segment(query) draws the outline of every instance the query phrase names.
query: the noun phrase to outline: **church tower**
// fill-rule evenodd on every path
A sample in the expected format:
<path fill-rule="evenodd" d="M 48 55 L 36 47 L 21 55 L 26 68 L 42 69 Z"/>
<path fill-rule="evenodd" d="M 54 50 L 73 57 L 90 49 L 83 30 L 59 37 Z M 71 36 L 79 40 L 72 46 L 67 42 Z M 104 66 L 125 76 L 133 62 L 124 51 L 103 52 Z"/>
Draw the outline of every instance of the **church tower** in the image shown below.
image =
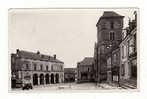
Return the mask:
<path fill-rule="evenodd" d="M 123 21 L 124 16 L 122 16 L 112 11 L 105 11 L 98 21 L 96 25 L 97 29 L 97 40 L 98 56 L 98 63 L 97 68 L 98 66 L 97 72 L 98 78 L 97 78 L 99 82 L 107 79 L 107 62 L 106 58 L 108 54 L 109 53 L 114 49 L 118 47 L 120 42 L 121 42 L 122 38 Z"/>

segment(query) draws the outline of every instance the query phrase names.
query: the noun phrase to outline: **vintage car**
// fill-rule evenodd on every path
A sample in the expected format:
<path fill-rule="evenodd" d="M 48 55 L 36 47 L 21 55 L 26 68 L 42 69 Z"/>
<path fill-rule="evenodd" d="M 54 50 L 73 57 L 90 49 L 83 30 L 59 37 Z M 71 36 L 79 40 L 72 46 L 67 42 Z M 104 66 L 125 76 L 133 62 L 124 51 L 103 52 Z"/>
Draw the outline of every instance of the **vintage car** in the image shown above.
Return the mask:
<path fill-rule="evenodd" d="M 33 89 L 32 84 L 30 83 L 25 83 L 27 84 L 23 84 L 22 89 L 24 90 L 27 89 L 25 90 Z"/>
<path fill-rule="evenodd" d="M 31 81 L 30 76 L 25 76 L 23 80 L 22 88 L 23 90 L 28 89 L 26 90 L 33 89 L 33 87 Z"/>

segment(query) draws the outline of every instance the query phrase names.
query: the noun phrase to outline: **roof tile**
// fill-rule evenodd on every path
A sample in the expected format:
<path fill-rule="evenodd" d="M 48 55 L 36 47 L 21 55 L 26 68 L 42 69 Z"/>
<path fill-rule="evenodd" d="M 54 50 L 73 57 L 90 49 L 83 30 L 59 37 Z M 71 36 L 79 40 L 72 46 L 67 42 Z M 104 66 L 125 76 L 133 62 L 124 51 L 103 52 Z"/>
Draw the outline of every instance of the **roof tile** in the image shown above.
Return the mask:
<path fill-rule="evenodd" d="M 40 54 L 35 53 L 21 50 L 17 53 L 20 57 L 25 58 L 37 60 L 47 61 L 56 62 L 63 63 L 63 62 L 57 59 L 54 59 L 54 57 L 48 55 Z"/>

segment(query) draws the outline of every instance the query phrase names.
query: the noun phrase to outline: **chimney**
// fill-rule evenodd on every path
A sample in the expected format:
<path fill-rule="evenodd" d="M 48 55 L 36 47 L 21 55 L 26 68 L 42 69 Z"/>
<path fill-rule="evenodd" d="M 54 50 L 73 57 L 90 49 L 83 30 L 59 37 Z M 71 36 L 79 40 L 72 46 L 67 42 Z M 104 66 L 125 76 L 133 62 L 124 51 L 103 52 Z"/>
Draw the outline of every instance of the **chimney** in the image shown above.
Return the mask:
<path fill-rule="evenodd" d="M 56 59 L 56 54 L 53 55 L 54 59 Z"/>
<path fill-rule="evenodd" d="M 19 49 L 16 49 L 17 54 L 19 51 Z"/>
<path fill-rule="evenodd" d="M 40 53 L 38 50 L 37 52 L 38 56 Z"/>

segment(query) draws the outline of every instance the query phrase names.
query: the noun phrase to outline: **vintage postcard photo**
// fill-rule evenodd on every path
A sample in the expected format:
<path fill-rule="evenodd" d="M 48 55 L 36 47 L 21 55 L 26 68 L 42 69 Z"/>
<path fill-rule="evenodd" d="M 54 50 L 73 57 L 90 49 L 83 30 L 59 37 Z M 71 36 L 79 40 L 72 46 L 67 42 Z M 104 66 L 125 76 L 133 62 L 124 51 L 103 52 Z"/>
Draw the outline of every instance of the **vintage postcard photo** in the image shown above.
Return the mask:
<path fill-rule="evenodd" d="M 87 9 L 89 8 L 77 9 L 79 8 L 74 9 L 68 8 L 70 9 L 53 9 L 49 8 L 41 9 L 38 8 L 34 9 L 12 9 L 14 8 L 8 10 L 8 16 L 9 56 L 9 90 L 12 92 L 28 92 L 39 91 L 70 90 L 83 90 L 87 91 L 94 90 L 99 91 L 104 90 L 106 91 L 111 90 L 115 92 L 120 91 L 135 91 L 139 89 L 139 59 L 138 55 L 139 51 L 138 45 L 139 39 L 138 40 L 139 30 L 139 8 L 113 8 L 109 9 L 103 8 L 97 8 Z"/>

